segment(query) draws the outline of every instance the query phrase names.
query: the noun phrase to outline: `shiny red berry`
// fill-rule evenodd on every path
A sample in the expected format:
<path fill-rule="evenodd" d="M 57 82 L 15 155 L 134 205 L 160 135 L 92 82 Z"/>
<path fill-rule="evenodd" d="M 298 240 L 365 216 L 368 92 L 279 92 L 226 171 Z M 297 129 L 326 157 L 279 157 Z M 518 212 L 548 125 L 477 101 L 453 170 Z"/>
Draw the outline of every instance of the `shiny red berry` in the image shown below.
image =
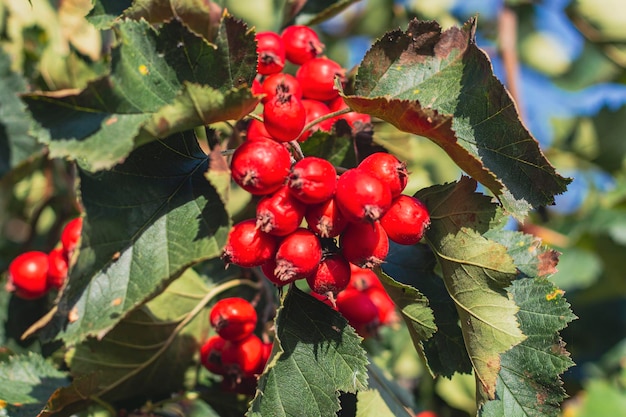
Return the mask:
<path fill-rule="evenodd" d="M 373 222 L 380 219 L 390 206 L 392 200 L 390 188 L 378 179 L 366 172 L 357 168 L 346 170 L 339 178 L 336 187 L 335 198 L 338 206 L 344 216 L 351 222 Z"/>
<path fill-rule="evenodd" d="M 306 115 L 306 125 L 330 113 L 330 109 L 321 101 L 309 99 L 303 99 L 302 103 L 305 109 Z M 332 129 L 333 121 L 332 119 L 326 119 L 316 124 L 309 129 L 301 133 L 300 137 L 298 139 L 299 142 L 303 142 L 307 140 L 310 135 L 315 131 L 320 130 L 328 132 Z"/>
<path fill-rule="evenodd" d="M 205 342 L 200 349 L 200 360 L 202 365 L 211 372 L 219 375 L 223 375 L 227 372 L 222 364 L 222 353 L 227 341 L 218 335 L 214 335 Z"/>
<path fill-rule="evenodd" d="M 283 186 L 279 190 L 272 194 L 264 197 L 258 202 L 256 209 L 256 224 L 259 229 L 266 233 L 278 236 L 285 236 L 296 230 L 302 222 L 306 209 L 305 204 L 300 201 L 292 194 L 287 186 Z"/>
<path fill-rule="evenodd" d="M 383 152 L 377 152 L 370 155 L 360 162 L 358 168 L 366 172 L 375 177 L 388 186 L 391 192 L 392 197 L 398 197 L 406 186 L 408 181 L 408 172 L 405 164 L 397 159 L 394 155 Z"/>
<path fill-rule="evenodd" d="M 245 338 L 253 332 L 257 323 L 257 312 L 250 302 L 245 299 L 238 297 L 230 297 L 219 300 L 212 308 L 209 315 L 210 323 L 221 337 L 227 340 L 240 340 Z"/>
<path fill-rule="evenodd" d="M 60 239 L 64 250 L 68 253 L 72 252 L 77 246 L 79 242 L 81 234 L 83 222 L 83 217 L 79 217 L 71 220 L 66 224 L 62 231 Z"/>
<path fill-rule="evenodd" d="M 17 256 L 9 265 L 8 271 L 9 273 L 9 279 L 15 289 L 16 296 L 26 299 L 34 299 L 43 296 L 47 291 L 47 276 L 49 267 L 48 254 L 40 251 L 28 251 Z"/>
<path fill-rule="evenodd" d="M 303 93 L 303 97 L 323 101 L 328 101 L 337 97 L 339 93 L 335 86 L 335 78 L 339 78 L 340 82 L 345 81 L 345 70 L 336 62 L 327 58 L 314 58 L 304 63 L 296 72 L 296 77 L 299 81 L 302 87 Z"/>
<path fill-rule="evenodd" d="M 265 127 L 264 123 L 256 119 L 252 119 L 249 123 L 247 127 L 246 134 L 246 140 L 251 141 L 260 139 L 275 140 L 267 131 Z"/>
<path fill-rule="evenodd" d="M 358 131 L 363 130 L 365 126 L 371 123 L 371 116 L 367 114 L 351 111 L 333 119 L 333 123 L 340 119 L 344 119 L 349 125 L 353 131 Z M 334 112 L 348 108 L 348 106 L 340 95 L 334 99 L 328 102 L 329 111 Z"/>
<path fill-rule="evenodd" d="M 58 247 L 48 252 L 48 264 L 47 283 L 49 288 L 61 289 L 67 278 L 69 266 L 68 263 L 68 255 L 62 247 Z"/>
<path fill-rule="evenodd" d="M 378 310 L 376 306 L 364 292 L 352 289 L 347 289 L 338 294 L 336 303 L 338 311 L 344 316 L 351 326 L 355 328 L 358 333 L 363 337 L 369 337 L 375 334 L 379 325 Z"/>
<path fill-rule="evenodd" d="M 348 221 L 337 207 L 334 197 L 319 204 L 311 205 L 308 206 L 305 215 L 308 226 L 308 228 L 323 238 L 338 237 L 348 224 Z"/>
<path fill-rule="evenodd" d="M 352 288 L 360 291 L 364 291 L 370 288 L 378 288 L 383 289 L 383 286 L 375 272 L 370 269 L 366 268 L 362 268 L 358 266 L 351 263 L 350 266 L 351 270 L 351 274 L 350 281 L 347 288 Z"/>
<path fill-rule="evenodd" d="M 397 243 L 405 245 L 412 245 L 418 243 L 422 238 L 426 230 L 430 223 L 430 217 L 426 207 L 419 199 L 406 195 L 400 195 L 394 199 L 389 209 L 380 220 L 382 226 L 391 240 Z"/>
<path fill-rule="evenodd" d="M 282 38 L 278 34 L 268 31 L 257 33 L 255 37 L 257 44 L 258 63 L 257 64 L 257 72 L 263 75 L 267 75 L 281 72 L 284 67 L 286 58 L 285 49 Z"/>
<path fill-rule="evenodd" d="M 227 341 L 221 355 L 222 364 L 227 374 L 231 377 L 239 378 L 249 376 L 253 376 L 258 370 L 263 359 L 263 343 L 257 335 L 251 334 L 241 340 L 231 341 Z"/>
<path fill-rule="evenodd" d="M 378 308 L 378 317 L 380 324 L 387 325 L 394 323 L 398 320 L 394 302 L 384 289 L 377 287 L 371 287 L 365 290 L 365 294 L 369 297 L 372 302 Z"/>
<path fill-rule="evenodd" d="M 275 237 L 263 232 L 256 227 L 256 219 L 248 219 L 235 224 L 230 231 L 223 253 L 222 258 L 227 264 L 232 263 L 244 267 L 252 267 L 261 265 L 274 256 L 276 252 L 277 242 Z"/>
<path fill-rule="evenodd" d="M 292 194 L 299 200 L 307 204 L 314 204 L 321 203 L 332 197 L 335 191 L 337 176 L 335 168 L 329 161 L 318 157 L 308 156 L 295 163 L 291 169 L 287 184 Z"/>
<path fill-rule="evenodd" d="M 283 142 L 288 142 L 297 138 L 303 130 L 306 120 L 306 112 L 301 100 L 292 94 L 278 95 L 266 102 L 263 108 L 263 117 L 266 130 L 276 141 Z"/>
<path fill-rule="evenodd" d="M 276 263 L 275 274 L 278 279 L 283 282 L 301 278 L 305 278 L 315 272 L 322 258 L 322 250 L 321 243 L 318 237 L 310 231 L 304 228 L 300 228 L 283 238 L 278 247 L 276 254 Z"/>
<path fill-rule="evenodd" d="M 349 225 L 340 236 L 340 244 L 341 250 L 345 258 L 350 262 L 362 268 L 372 268 L 381 264 L 387 256 L 389 248 L 389 242 L 386 233 L 378 221 L 374 223 L 353 223 Z"/>
<path fill-rule="evenodd" d="M 232 179 L 245 190 L 254 195 L 262 195 L 271 193 L 277 190 L 283 185 L 291 167 L 291 157 L 289 151 L 282 145 L 272 140 L 266 140 L 260 139 L 245 142 L 238 147 L 233 154 L 230 167 Z"/>
<path fill-rule="evenodd" d="M 307 61 L 316 57 L 322 53 L 324 49 L 324 45 L 320 40 L 316 32 L 308 26 L 300 25 L 292 25 L 285 28 L 281 34 L 285 46 L 286 58 L 291 62 L 297 65 L 301 65 Z"/>
<path fill-rule="evenodd" d="M 350 265 L 346 259 L 340 253 L 336 253 L 325 258 L 321 261 L 315 273 L 306 278 L 308 284 L 312 291 L 316 293 L 329 296 L 329 298 L 335 299 L 338 293 L 344 290 L 347 286 L 350 280 Z"/>

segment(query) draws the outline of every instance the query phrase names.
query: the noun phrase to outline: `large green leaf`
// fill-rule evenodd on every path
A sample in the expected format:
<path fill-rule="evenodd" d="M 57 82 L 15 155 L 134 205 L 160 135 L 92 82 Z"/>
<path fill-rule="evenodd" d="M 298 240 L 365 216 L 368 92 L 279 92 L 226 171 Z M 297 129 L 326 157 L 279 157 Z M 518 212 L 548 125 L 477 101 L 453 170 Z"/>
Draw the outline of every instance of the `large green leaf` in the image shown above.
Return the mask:
<path fill-rule="evenodd" d="M 79 94 L 72 91 L 28 95 L 24 98 L 34 116 L 50 133 L 49 147 L 51 156 L 65 156 L 79 160 L 85 169 L 93 170 L 108 169 L 120 162 L 135 148 L 144 143 L 205 124 L 243 117 L 253 109 L 258 100 L 252 96 L 249 88 L 256 71 L 256 48 L 253 35 L 243 23 L 230 17 L 226 17 L 222 20 L 214 46 L 189 31 L 174 19 L 157 30 L 144 21 L 123 20 L 113 26 L 119 45 L 112 51 L 112 73 L 91 83 Z"/>
<path fill-rule="evenodd" d="M 260 378 L 257 393 L 248 412 L 248 416 L 323 416 L 334 415 L 340 408 L 338 397 L 340 391 L 355 393 L 366 388 L 367 382 L 367 359 L 364 351 L 360 344 L 360 338 L 343 317 L 323 303 L 292 286 L 286 295 L 276 320 L 275 354 L 265 372 Z"/>
<path fill-rule="evenodd" d="M 539 417 L 560 415 L 560 403 L 565 395 L 559 375 L 573 364 L 558 333 L 571 321 L 575 318 L 561 291 L 550 282 L 544 279 L 523 278 L 515 281 L 509 290 L 520 309 L 517 315 L 522 330 L 527 337 L 523 342 L 502 355 L 496 386 L 496 399 L 485 403 L 478 415 L 485 417 Z"/>
<path fill-rule="evenodd" d="M 481 231 L 499 222 L 497 206 L 489 201 L 488 197 L 475 193 L 476 182 L 464 176 L 458 183 L 430 187 L 417 193 L 417 197 L 427 205 L 432 221 L 426 236 L 428 242 L 439 262 L 446 287 L 456 306 L 459 316 L 465 344 L 476 375 L 479 395 L 484 399 L 494 399 L 498 372 L 500 368 L 500 355 L 525 339 L 516 317 L 518 307 L 505 290 L 517 275 L 517 270 L 505 246 L 484 237 Z"/>
<path fill-rule="evenodd" d="M 65 357 L 73 377 L 82 377 L 94 374 L 98 375 L 96 395 L 112 401 L 146 395 L 167 395 L 182 387 L 184 374 L 199 346 L 198 336 L 207 332 L 208 326 L 208 314 L 200 314 L 180 331 L 177 327 L 200 302 L 208 290 L 201 279 L 191 268 L 156 298 L 133 312 L 102 339 L 90 338 L 69 351 Z"/>
<path fill-rule="evenodd" d="M 125 162 L 112 170 L 95 173 L 80 170 L 80 188 L 85 214 L 81 246 L 76 264 L 71 273 L 69 283 L 58 305 L 58 309 L 43 332 L 45 338 L 59 337 L 71 344 L 82 340 L 88 336 L 102 336 L 134 308 L 156 294 L 161 287 L 178 276 L 189 266 L 202 260 L 219 256 L 230 227 L 230 221 L 218 194 L 204 176 L 208 166 L 208 159 L 200 149 L 192 132 L 186 132 L 142 146 L 134 151 Z"/>
<path fill-rule="evenodd" d="M 554 195 L 564 192 L 568 180 L 558 175 L 543 155 L 536 141 L 522 124 L 512 99 L 499 81 L 494 77 L 488 57 L 476 46 L 474 38 L 475 20 L 471 21 L 462 28 L 452 28 L 443 32 L 437 23 L 412 20 L 405 32 L 398 30 L 387 33 L 368 51 L 359 68 L 354 93 L 344 100 L 356 111 L 372 114 L 389 122 L 401 130 L 427 137 L 443 148 L 458 166 L 493 192 L 502 202 L 507 210 L 521 219 L 530 208 L 554 203 Z"/>
<path fill-rule="evenodd" d="M 24 104 L 17 95 L 26 91 L 26 84 L 23 78 L 11 70 L 11 61 L 9 56 L 0 48 L 0 178 L 13 169 L 39 153 L 41 146 L 33 135 L 31 128 L 33 121 Z"/>

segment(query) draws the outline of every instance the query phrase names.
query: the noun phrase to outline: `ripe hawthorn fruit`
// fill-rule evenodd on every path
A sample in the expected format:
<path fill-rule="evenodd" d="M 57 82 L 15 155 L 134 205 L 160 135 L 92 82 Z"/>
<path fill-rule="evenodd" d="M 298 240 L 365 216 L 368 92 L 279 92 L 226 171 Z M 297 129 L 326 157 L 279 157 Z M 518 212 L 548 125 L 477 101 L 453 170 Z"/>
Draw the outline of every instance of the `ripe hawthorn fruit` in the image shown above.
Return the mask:
<path fill-rule="evenodd" d="M 257 44 L 257 52 L 258 56 L 257 69 L 258 74 L 267 75 L 281 72 L 284 67 L 286 57 L 284 44 L 282 38 L 277 34 L 270 31 L 257 33 L 255 37 Z"/>
<path fill-rule="evenodd" d="M 308 230 L 303 228 L 298 228 L 297 230 L 286 236 L 282 240 L 279 244 L 275 257 L 276 265 L 274 273 L 277 278 L 282 282 L 286 282 L 301 278 L 305 278 L 315 272 L 322 258 L 322 247 L 319 239 L 315 234 Z"/>
<path fill-rule="evenodd" d="M 232 263 L 244 267 L 252 267 L 261 265 L 274 256 L 276 252 L 277 242 L 275 237 L 263 232 L 256 227 L 256 219 L 246 219 L 234 225 L 230 232 L 223 252 L 222 259 L 228 264 Z"/>
<path fill-rule="evenodd" d="M 264 123 L 256 119 L 251 119 L 247 127 L 246 134 L 246 140 L 251 141 L 261 139 L 274 140 L 272 136 L 268 133 L 265 127 Z"/>
<path fill-rule="evenodd" d="M 344 257 L 351 263 L 363 268 L 372 268 L 381 264 L 387 256 L 389 248 L 389 242 L 385 231 L 378 221 L 373 223 L 350 223 L 340 236 L 339 244 Z"/>
<path fill-rule="evenodd" d="M 19 297 L 25 299 L 34 299 L 39 298 L 46 294 L 48 289 L 47 284 L 47 278 L 49 266 L 48 254 L 40 251 L 29 251 L 21 254 L 14 258 L 8 267 L 9 279 L 15 289 L 15 294 Z"/>
<path fill-rule="evenodd" d="M 308 228 L 323 238 L 338 237 L 348 224 L 348 221 L 337 207 L 334 196 L 322 203 L 308 206 L 305 215 L 308 226 Z"/>
<path fill-rule="evenodd" d="M 254 195 L 262 195 L 271 193 L 277 190 L 283 185 L 291 167 L 291 157 L 289 151 L 281 144 L 273 140 L 269 140 L 259 139 L 260 140 L 247 141 L 240 145 L 233 154 L 230 166 L 232 179 L 245 190 Z"/>
<path fill-rule="evenodd" d="M 61 233 L 60 239 L 63 248 L 68 254 L 72 252 L 76 247 L 80 239 L 82 229 L 83 221 L 83 217 L 78 217 L 71 220 L 66 224 Z"/>
<path fill-rule="evenodd" d="M 296 76 L 302 87 L 303 93 L 303 97 L 323 101 L 329 101 L 339 96 L 339 92 L 335 87 L 335 78 L 338 77 L 342 83 L 345 79 L 345 71 L 338 63 L 328 58 L 321 57 L 308 60 L 297 69 Z"/>
<path fill-rule="evenodd" d="M 372 287 L 377 288 L 383 289 L 383 286 L 375 272 L 370 269 L 366 268 L 362 268 L 354 264 L 350 263 L 351 272 L 350 281 L 347 288 L 352 288 L 360 291 L 364 291 Z"/>
<path fill-rule="evenodd" d="M 419 199 L 406 195 L 400 195 L 394 199 L 390 207 L 380 221 L 388 236 L 394 242 L 405 245 L 412 245 L 418 243 L 422 238 L 430 222 L 430 217 L 426 207 Z"/>
<path fill-rule="evenodd" d="M 358 334 L 365 338 L 374 335 L 379 325 L 378 310 L 376 306 L 371 300 L 368 295 L 360 291 L 352 289 L 346 289 L 338 294 L 336 302 L 337 309 L 346 319 L 352 327 L 354 327 Z"/>
<path fill-rule="evenodd" d="M 60 289 L 67 279 L 69 266 L 68 263 L 68 255 L 62 247 L 58 247 L 51 250 L 48 254 L 48 261 L 47 284 L 48 288 Z"/>
<path fill-rule="evenodd" d="M 330 109 L 321 101 L 309 99 L 303 99 L 302 103 L 305 109 L 306 117 L 305 125 L 306 125 L 330 113 Z M 333 123 L 333 119 L 326 119 L 316 124 L 309 129 L 301 133 L 298 139 L 299 142 L 303 142 L 307 140 L 313 132 L 320 130 L 328 132 L 332 129 Z"/>
<path fill-rule="evenodd" d="M 254 334 L 250 334 L 245 338 L 241 340 L 231 341 L 226 341 L 225 345 L 222 351 L 221 361 L 227 375 L 236 379 L 249 376 L 253 376 L 258 369 L 263 358 L 263 343 L 259 337 Z"/>
<path fill-rule="evenodd" d="M 270 101 L 275 97 L 279 95 L 290 95 L 298 99 L 302 99 L 302 89 L 298 80 L 293 75 L 280 72 L 269 76 L 262 82 L 262 91 L 265 95 L 262 100 L 262 104 Z"/>
<path fill-rule="evenodd" d="M 200 348 L 200 362 L 206 369 L 215 374 L 221 375 L 225 374 L 226 370 L 222 364 L 222 353 L 227 341 L 218 335 L 214 335 L 208 339 Z"/>
<path fill-rule="evenodd" d="M 397 159 L 394 155 L 383 152 L 375 152 L 364 159 L 359 163 L 358 168 L 366 172 L 375 177 L 388 186 L 391 192 L 392 198 L 399 196 L 406 186 L 408 181 L 408 172 L 405 164 Z"/>
<path fill-rule="evenodd" d="M 296 230 L 300 225 L 304 217 L 306 206 L 292 194 L 287 186 L 283 186 L 273 194 L 265 196 L 257 203 L 256 212 L 256 226 L 263 232 L 278 236 L 285 236 Z"/>
<path fill-rule="evenodd" d="M 398 318 L 395 309 L 395 304 L 391 298 L 384 289 L 377 287 L 370 287 L 364 291 L 364 292 L 378 309 L 378 318 L 381 325 L 388 325 L 396 322 Z"/>
<path fill-rule="evenodd" d="M 263 108 L 263 117 L 266 130 L 277 142 L 288 142 L 297 138 L 303 130 L 306 120 L 306 111 L 301 100 L 292 94 L 279 94 L 266 102 Z"/>
<path fill-rule="evenodd" d="M 210 324 L 214 327 L 219 336 L 226 340 L 241 340 L 245 338 L 253 332 L 257 323 L 257 312 L 250 302 L 245 299 L 238 297 L 230 297 L 219 300 L 212 308 L 209 315 Z"/>
<path fill-rule="evenodd" d="M 314 204 L 321 203 L 332 197 L 335 191 L 337 176 L 334 166 L 328 161 L 318 157 L 308 156 L 296 162 L 293 166 L 288 176 L 288 180 L 287 184 L 291 193 L 299 200 L 307 204 Z"/>
<path fill-rule="evenodd" d="M 344 216 L 351 222 L 374 222 L 380 219 L 390 206 L 392 199 L 390 190 L 388 186 L 373 176 L 359 168 L 354 168 L 346 171 L 340 175 L 336 185 L 335 198 L 338 206 Z"/>
<path fill-rule="evenodd" d="M 350 280 L 350 266 L 348 262 L 339 252 L 325 257 L 319 264 L 316 272 L 306 278 L 308 284 L 312 291 L 319 294 L 326 295 L 332 300 L 336 299 L 337 295 L 346 288 Z"/>
<path fill-rule="evenodd" d="M 297 65 L 301 65 L 306 62 L 318 56 L 323 52 L 324 46 L 315 31 L 307 26 L 301 25 L 292 25 L 285 28 L 281 34 L 282 39 L 285 47 L 286 55 L 287 60 Z"/>

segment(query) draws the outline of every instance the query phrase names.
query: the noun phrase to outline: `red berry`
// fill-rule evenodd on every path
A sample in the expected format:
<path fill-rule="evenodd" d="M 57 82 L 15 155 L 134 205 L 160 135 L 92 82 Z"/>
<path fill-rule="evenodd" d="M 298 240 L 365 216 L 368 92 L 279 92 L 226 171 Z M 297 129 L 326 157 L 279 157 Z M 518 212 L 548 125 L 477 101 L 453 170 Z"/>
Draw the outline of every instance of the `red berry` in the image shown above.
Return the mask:
<path fill-rule="evenodd" d="M 281 72 L 284 67 L 286 58 L 284 45 L 282 39 L 277 33 L 267 31 L 269 32 L 261 32 L 256 34 L 258 60 L 257 67 L 257 72 L 263 75 L 267 75 Z"/>
<path fill-rule="evenodd" d="M 391 324 L 397 321 L 398 319 L 395 309 L 395 304 L 391 298 L 384 289 L 377 287 L 371 287 L 364 291 L 378 310 L 378 317 L 380 324 Z"/>
<path fill-rule="evenodd" d="M 304 217 L 306 206 L 294 196 L 289 190 L 287 186 L 283 186 L 279 190 L 272 194 L 264 197 L 258 202 L 256 209 L 256 224 L 259 229 L 266 233 L 278 236 L 285 236 L 296 230 L 300 225 Z"/>
<path fill-rule="evenodd" d="M 378 288 L 383 289 L 383 286 L 375 272 L 370 269 L 366 268 L 362 268 L 358 266 L 351 263 L 350 265 L 351 271 L 350 283 L 348 284 L 348 288 L 352 288 L 356 289 L 360 291 L 364 291 L 370 288 Z"/>
<path fill-rule="evenodd" d="M 294 164 L 288 177 L 288 187 L 292 194 L 299 200 L 307 204 L 315 204 L 324 202 L 333 196 L 337 180 L 337 176 L 335 168 L 329 161 L 316 157 L 310 156 L 302 159 Z"/>
<path fill-rule="evenodd" d="M 306 278 L 308 284 L 312 291 L 319 294 L 324 294 L 335 299 L 338 293 L 344 290 L 348 285 L 350 278 L 350 266 L 347 260 L 339 253 L 325 257 L 320 263 L 315 273 Z"/>
<path fill-rule="evenodd" d="M 229 297 L 218 301 L 211 309 L 209 317 L 211 325 L 215 328 L 216 332 L 225 340 L 240 340 L 245 338 L 253 332 L 257 323 L 257 314 L 255 309 L 249 301 L 239 297 Z"/>
<path fill-rule="evenodd" d="M 348 224 L 347 220 L 337 207 L 334 197 L 322 203 L 308 206 L 305 216 L 309 229 L 316 233 L 321 237 L 326 238 L 339 236 Z"/>
<path fill-rule="evenodd" d="M 363 292 L 351 289 L 347 289 L 338 294 L 336 303 L 338 311 L 344 316 L 351 326 L 355 328 L 362 337 L 367 337 L 374 334 L 379 325 L 378 316 L 378 309 L 368 296 Z"/>
<path fill-rule="evenodd" d="M 219 375 L 223 375 L 227 372 L 222 364 L 222 353 L 227 341 L 218 335 L 214 335 L 207 340 L 202 346 L 200 350 L 200 360 L 202 365 L 211 372 Z"/>
<path fill-rule="evenodd" d="M 265 127 L 269 134 L 276 140 L 280 142 L 288 142 L 297 138 L 304 128 L 306 119 L 306 112 L 301 100 L 295 96 L 290 94 L 278 95 L 265 103 L 263 110 L 263 115 Z"/>
<path fill-rule="evenodd" d="M 340 237 L 340 247 L 345 258 L 350 262 L 360 267 L 367 268 L 372 268 L 382 263 L 386 257 L 389 249 L 389 242 L 386 233 L 378 221 L 374 223 L 352 223 L 344 230 Z"/>
<path fill-rule="evenodd" d="M 246 140 L 252 141 L 262 139 L 275 140 L 267 131 L 265 127 L 264 123 L 256 119 L 252 119 L 249 123 L 247 128 L 246 135 Z"/>
<path fill-rule="evenodd" d="M 68 263 L 68 255 L 62 247 L 59 247 L 52 250 L 48 253 L 48 263 L 47 284 L 49 288 L 61 289 L 67 278 L 69 266 Z"/>
<path fill-rule="evenodd" d="M 318 237 L 310 231 L 304 228 L 300 228 L 283 238 L 278 247 L 276 254 L 276 267 L 274 273 L 279 280 L 283 282 L 289 281 L 300 278 L 305 278 L 315 272 L 322 257 L 322 248 Z"/>
<path fill-rule="evenodd" d="M 351 111 L 333 119 L 333 123 L 337 120 L 344 119 L 349 125 L 352 129 L 357 131 L 361 130 L 366 125 L 371 123 L 371 116 L 367 114 Z M 348 106 L 340 95 L 334 99 L 329 102 L 328 105 L 330 111 L 335 112 L 343 109 L 348 108 Z"/>
<path fill-rule="evenodd" d="M 354 169 L 349 169 L 340 176 L 337 182 L 335 196 L 337 204 L 342 213 L 349 221 L 356 222 L 372 222 L 378 220 L 387 211 L 391 204 L 392 199 L 389 187 L 376 178 L 359 168 Z"/>
<path fill-rule="evenodd" d="M 366 172 L 375 177 L 388 186 L 393 197 L 399 196 L 406 186 L 408 181 L 408 174 L 406 164 L 398 160 L 394 155 L 383 152 L 377 152 L 370 155 L 360 162 L 358 168 Z"/>
<path fill-rule="evenodd" d="M 222 352 L 222 364 L 229 376 L 235 376 L 238 378 L 255 375 L 263 359 L 263 344 L 259 337 L 254 334 L 250 334 L 245 339 L 234 341 L 227 341 Z"/>
<path fill-rule="evenodd" d="M 260 266 L 268 260 L 272 258 L 276 252 L 277 241 L 274 236 L 264 233 L 256 227 L 256 219 L 248 219 L 238 223 L 232 227 L 227 240 L 222 257 L 227 264 L 232 263 L 244 267 Z"/>
<path fill-rule="evenodd" d="M 415 416 L 416 417 L 438 417 L 438 415 L 434 412 L 429 410 L 425 410 L 425 411 L 418 412 Z"/>
<path fill-rule="evenodd" d="M 292 25 L 285 28 L 281 34 L 285 46 L 286 58 L 291 62 L 297 65 L 300 65 L 311 59 L 315 58 L 323 52 L 324 47 L 315 31 L 307 26 L 301 25 Z"/>
<path fill-rule="evenodd" d="M 430 223 L 430 219 L 428 211 L 425 205 L 419 199 L 406 195 L 401 195 L 393 200 L 392 204 L 380 221 L 388 236 L 394 242 L 405 245 L 412 245 L 418 243 L 422 238 L 426 229 Z"/>
<path fill-rule="evenodd" d="M 298 99 L 302 99 L 302 89 L 298 80 L 293 75 L 281 72 L 269 76 L 264 80 L 262 85 L 264 96 L 261 102 L 265 103 L 271 100 L 278 95 L 291 95 Z"/>
<path fill-rule="evenodd" d="M 73 219 L 66 224 L 61 234 L 60 240 L 65 251 L 68 253 L 72 252 L 76 247 L 80 239 L 82 229 L 83 221 L 82 216 L 77 218 Z"/>
<path fill-rule="evenodd" d="M 9 265 L 9 279 L 15 288 L 16 295 L 25 299 L 34 299 L 43 296 L 47 290 L 47 277 L 49 266 L 47 253 L 37 251 L 28 251 L 17 256 Z"/>
<path fill-rule="evenodd" d="M 345 70 L 336 62 L 327 58 L 314 58 L 304 63 L 296 72 L 296 77 L 299 81 L 302 87 L 303 93 L 303 97 L 323 101 L 328 101 L 334 99 L 339 95 L 338 91 L 335 87 L 335 78 L 338 77 L 342 83 L 345 78 Z"/>
<path fill-rule="evenodd" d="M 247 141 L 240 145 L 233 154 L 230 167 L 233 180 L 244 189 L 254 195 L 262 195 L 271 193 L 277 190 L 283 185 L 291 167 L 291 157 L 289 151 L 281 144 L 271 140 L 260 140 Z"/>
<path fill-rule="evenodd" d="M 309 99 L 303 99 L 302 103 L 305 109 L 306 115 L 306 125 L 330 113 L 330 109 L 321 101 Z M 307 140 L 310 135 L 315 131 L 320 130 L 328 132 L 332 129 L 333 121 L 332 119 L 327 119 L 316 124 L 308 130 L 303 132 L 298 139 L 299 142 L 303 142 Z"/>
<path fill-rule="evenodd" d="M 252 83 L 251 90 L 252 94 L 255 95 L 260 95 L 264 93 L 262 85 L 258 78 L 259 77 L 255 77 Z"/>

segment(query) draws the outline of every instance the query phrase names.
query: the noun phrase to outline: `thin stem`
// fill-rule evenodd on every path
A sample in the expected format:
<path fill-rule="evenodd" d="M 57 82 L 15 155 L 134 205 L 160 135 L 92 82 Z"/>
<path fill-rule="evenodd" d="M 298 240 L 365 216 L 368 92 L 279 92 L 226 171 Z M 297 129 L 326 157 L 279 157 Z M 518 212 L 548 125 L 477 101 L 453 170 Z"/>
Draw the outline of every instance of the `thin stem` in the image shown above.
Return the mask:
<path fill-rule="evenodd" d="M 247 115 L 254 119 L 262 123 L 264 122 L 263 118 L 259 115 L 254 113 L 251 113 Z"/>
<path fill-rule="evenodd" d="M 516 103 L 521 116 L 523 116 L 522 111 L 522 105 L 519 86 L 519 60 L 517 52 L 517 17 L 514 11 L 508 7 L 504 7 L 499 15 L 498 24 L 498 29 L 500 41 L 500 47 L 506 75 L 506 83 L 513 98 Z"/>
<path fill-rule="evenodd" d="M 340 110 L 326 114 L 316 119 L 305 125 L 302 131 L 302 132 L 306 132 L 317 124 L 326 120 L 334 118 L 353 111 L 351 108 L 345 108 Z"/>

